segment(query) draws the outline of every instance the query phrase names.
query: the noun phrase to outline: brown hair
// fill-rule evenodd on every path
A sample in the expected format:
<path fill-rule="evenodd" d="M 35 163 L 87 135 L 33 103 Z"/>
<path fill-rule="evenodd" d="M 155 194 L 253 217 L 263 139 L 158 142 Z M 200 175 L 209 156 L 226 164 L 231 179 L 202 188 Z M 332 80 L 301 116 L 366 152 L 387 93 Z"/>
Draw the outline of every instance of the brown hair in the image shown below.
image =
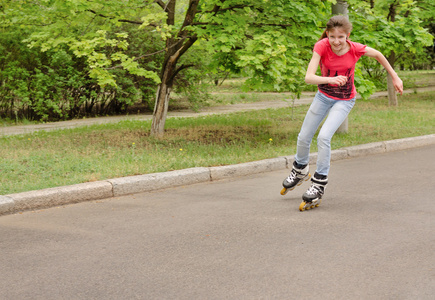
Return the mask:
<path fill-rule="evenodd" d="M 326 33 L 337 27 L 341 27 L 346 33 L 350 33 L 352 30 L 352 25 L 351 23 L 346 16 L 341 15 L 337 15 L 330 18 L 326 25 L 326 28 L 319 40 L 323 39 L 327 37 Z"/>

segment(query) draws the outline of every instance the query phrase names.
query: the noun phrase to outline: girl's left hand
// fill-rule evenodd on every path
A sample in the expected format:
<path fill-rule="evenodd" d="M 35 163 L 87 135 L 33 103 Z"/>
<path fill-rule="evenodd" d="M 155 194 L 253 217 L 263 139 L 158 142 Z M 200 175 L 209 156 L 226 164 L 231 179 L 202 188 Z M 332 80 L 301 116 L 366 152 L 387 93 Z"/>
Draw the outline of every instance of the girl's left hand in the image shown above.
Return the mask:
<path fill-rule="evenodd" d="M 395 88 L 396 92 L 400 93 L 402 96 L 403 92 L 403 83 L 401 79 L 397 76 L 396 76 L 394 77 L 393 78 L 393 84 Z"/>

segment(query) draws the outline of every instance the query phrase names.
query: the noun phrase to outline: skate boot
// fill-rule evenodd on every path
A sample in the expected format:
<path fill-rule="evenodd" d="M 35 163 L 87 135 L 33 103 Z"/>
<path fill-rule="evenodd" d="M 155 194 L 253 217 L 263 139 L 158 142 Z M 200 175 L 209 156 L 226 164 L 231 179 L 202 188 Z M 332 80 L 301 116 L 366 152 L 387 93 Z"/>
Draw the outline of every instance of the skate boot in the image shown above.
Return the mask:
<path fill-rule="evenodd" d="M 322 197 L 325 191 L 326 186 L 328 182 L 327 176 L 321 175 L 317 173 L 315 173 L 312 179 L 311 178 L 312 183 L 309 189 L 305 192 L 303 196 L 302 195 L 303 201 L 300 205 L 299 208 L 300 211 L 308 210 L 312 208 L 317 207 L 320 205 Z"/>
<path fill-rule="evenodd" d="M 298 186 L 302 184 L 303 180 L 305 180 L 305 181 L 309 179 L 311 175 L 309 173 L 309 165 L 304 166 L 298 165 L 295 161 L 293 164 L 292 170 L 290 174 L 283 182 L 283 188 L 281 191 L 281 195 L 285 195 L 289 190 L 293 190 L 296 186 Z"/>

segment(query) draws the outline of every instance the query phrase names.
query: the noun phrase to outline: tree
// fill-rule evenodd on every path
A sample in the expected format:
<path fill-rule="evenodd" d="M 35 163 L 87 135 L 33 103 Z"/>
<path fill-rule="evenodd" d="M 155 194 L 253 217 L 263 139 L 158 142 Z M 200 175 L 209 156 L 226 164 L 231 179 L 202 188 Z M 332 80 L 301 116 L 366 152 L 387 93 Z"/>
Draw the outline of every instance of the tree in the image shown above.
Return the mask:
<path fill-rule="evenodd" d="M 116 85 L 117 79 L 113 69 L 122 68 L 133 74 L 154 80 L 157 85 L 156 100 L 151 131 L 153 135 L 159 136 L 163 135 L 168 105 L 175 78 L 184 70 L 195 65 L 183 62 L 184 54 L 198 44 L 205 44 L 208 50 L 204 55 L 231 54 L 237 67 L 243 70 L 250 79 L 247 83 L 250 87 L 260 89 L 289 90 L 299 95 L 301 89 L 301 81 L 313 41 L 317 39 L 321 32 L 321 25 L 328 14 L 327 1 L 245 0 L 114 0 L 109 2 L 104 0 L 10 0 L 3 4 L 2 26 L 20 26 L 31 27 L 34 31 L 31 37 L 26 40 L 30 47 L 39 47 L 43 52 L 65 45 L 78 57 L 85 58 L 90 68 L 90 75 L 103 87 Z M 160 37 L 162 49 L 153 53 L 146 53 L 133 57 L 126 55 L 129 46 L 127 33 L 119 30 L 123 24 L 136 25 L 140 29 Z M 159 73 L 141 64 L 142 57 L 163 56 Z"/>
<path fill-rule="evenodd" d="M 166 53 L 160 76 L 161 82 L 158 89 L 152 127 L 152 133 L 158 136 L 163 134 L 170 94 L 175 76 L 185 68 L 191 66 L 184 64 L 178 65 L 182 55 L 198 41 L 208 43 L 209 55 L 213 53 L 222 54 L 232 54 L 238 68 L 243 69 L 251 76 L 248 85 L 255 88 L 265 87 L 275 89 L 286 88 L 296 93 L 300 93 L 301 88 L 295 79 L 303 72 L 305 67 L 304 58 L 307 50 L 306 46 L 310 43 L 314 35 L 318 36 L 319 32 L 317 11 L 324 15 L 326 8 L 321 1 L 261 1 L 257 0 L 251 1 L 242 0 L 226 1 L 194 1 L 190 0 L 186 8 L 182 25 L 166 41 Z M 167 15 L 166 25 L 173 28 L 176 26 L 174 13 L 176 6 L 176 0 L 166 3 L 156 1 Z"/>

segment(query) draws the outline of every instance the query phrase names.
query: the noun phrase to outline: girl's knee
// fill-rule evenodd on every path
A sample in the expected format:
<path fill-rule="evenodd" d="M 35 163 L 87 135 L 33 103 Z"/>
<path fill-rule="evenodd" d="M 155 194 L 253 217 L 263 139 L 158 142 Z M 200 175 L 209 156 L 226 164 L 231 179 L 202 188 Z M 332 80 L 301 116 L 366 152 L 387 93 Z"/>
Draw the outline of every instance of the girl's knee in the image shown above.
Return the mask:
<path fill-rule="evenodd" d="M 317 144 L 321 146 L 329 146 L 332 138 L 331 136 L 322 134 L 320 133 L 317 138 Z"/>
<path fill-rule="evenodd" d="M 299 145 L 309 146 L 311 143 L 312 137 L 310 136 L 304 135 L 300 133 L 298 136 L 297 143 Z"/>

